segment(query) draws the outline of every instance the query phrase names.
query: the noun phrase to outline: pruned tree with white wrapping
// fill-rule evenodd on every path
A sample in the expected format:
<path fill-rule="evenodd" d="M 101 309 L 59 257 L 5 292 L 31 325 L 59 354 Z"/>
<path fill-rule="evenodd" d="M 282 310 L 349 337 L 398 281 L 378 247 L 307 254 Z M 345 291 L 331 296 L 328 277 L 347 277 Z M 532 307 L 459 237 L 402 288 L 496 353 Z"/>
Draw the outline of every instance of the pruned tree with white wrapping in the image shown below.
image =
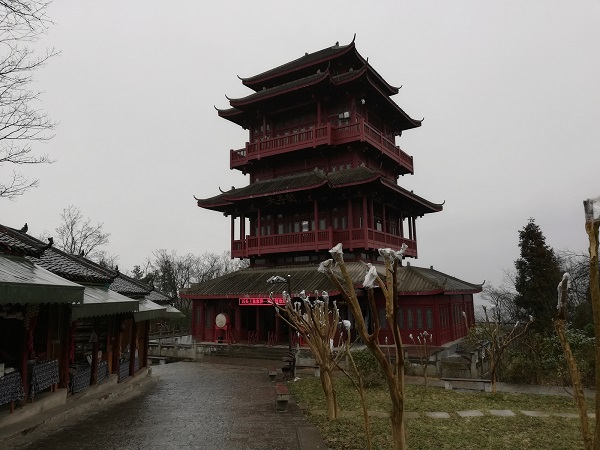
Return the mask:
<path fill-rule="evenodd" d="M 586 401 L 578 365 L 572 351 L 568 340 L 566 331 L 567 295 L 570 285 L 570 275 L 566 272 L 557 288 L 558 293 L 557 312 L 557 316 L 554 322 L 555 328 L 564 353 L 572 383 L 574 390 L 574 397 L 576 401 L 580 417 L 581 429 L 585 449 L 589 450 L 593 449 L 593 437 L 590 431 Z"/>
<path fill-rule="evenodd" d="M 319 270 L 327 275 L 340 292 L 346 301 L 355 321 L 354 325 L 362 340 L 373 354 L 383 371 L 389 391 L 392 407 L 390 414 L 394 450 L 406 449 L 406 444 L 404 424 L 404 403 L 405 399 L 404 382 L 404 350 L 397 319 L 398 304 L 399 300 L 397 292 L 397 270 L 399 262 L 403 257 L 407 247 L 404 243 L 400 251 L 389 249 L 380 249 L 379 254 L 384 257 L 386 274 L 384 282 L 380 277 L 375 267 L 367 263 L 367 272 L 363 284 L 368 294 L 368 303 L 373 319 L 372 332 L 369 333 L 353 283 L 343 260 L 342 244 L 338 244 L 329 251 L 334 258 L 321 263 Z M 396 357 L 394 362 L 390 361 L 382 350 L 378 339 L 380 330 L 379 316 L 377 309 L 374 292 L 376 288 L 381 289 L 385 300 L 385 309 L 388 326 L 393 333 Z M 334 272 L 336 266 L 341 271 L 341 281 Z"/>
<path fill-rule="evenodd" d="M 589 270 L 590 282 L 589 282 L 595 332 L 595 351 L 596 363 L 595 372 L 596 392 L 600 391 L 600 287 L 600 273 L 598 257 L 599 245 L 600 211 L 600 197 L 588 199 L 584 201 L 585 220 L 585 227 L 589 240 L 589 260 L 590 258 Z M 594 448 L 600 447 L 600 395 L 596 395 L 595 404 L 595 415 Z"/>
<path fill-rule="evenodd" d="M 300 301 L 292 302 L 288 293 L 284 291 L 283 296 L 286 302 L 282 305 L 274 304 L 276 315 L 300 334 L 309 347 L 320 370 L 320 379 L 326 402 L 328 420 L 335 420 L 338 415 L 338 407 L 333 377 L 333 372 L 346 352 L 344 351 L 335 352 L 334 341 L 340 320 L 339 310 L 335 301 L 330 301 L 328 293 L 315 291 L 316 300 L 312 301 L 303 290 L 300 294 Z M 346 348 L 348 341 L 349 326 L 343 325 L 338 346 Z M 344 337 L 344 328 L 348 334 Z"/>

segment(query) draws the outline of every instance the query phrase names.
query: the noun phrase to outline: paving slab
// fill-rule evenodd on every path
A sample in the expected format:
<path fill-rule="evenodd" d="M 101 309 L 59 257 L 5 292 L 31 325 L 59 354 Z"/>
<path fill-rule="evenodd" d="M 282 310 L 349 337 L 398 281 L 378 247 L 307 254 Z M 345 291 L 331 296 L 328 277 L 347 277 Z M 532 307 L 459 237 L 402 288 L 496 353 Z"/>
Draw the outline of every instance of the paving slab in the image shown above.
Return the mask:
<path fill-rule="evenodd" d="M 553 413 L 554 416 L 566 418 L 578 418 L 579 416 L 578 414 L 574 413 Z"/>
<path fill-rule="evenodd" d="M 404 417 L 407 419 L 416 419 L 420 417 L 420 415 L 418 412 L 414 411 L 408 411 L 404 413 Z"/>
<path fill-rule="evenodd" d="M 509 410 L 489 410 L 490 414 L 494 416 L 506 417 L 510 417 L 515 416 L 515 413 L 513 411 Z"/>
<path fill-rule="evenodd" d="M 465 410 L 463 411 L 457 411 L 457 413 L 460 417 L 464 418 L 475 417 L 481 417 L 485 415 L 480 411 L 478 410 Z"/>
<path fill-rule="evenodd" d="M 531 411 L 521 410 L 520 412 L 525 415 L 531 417 L 549 417 L 549 413 L 541 411 Z"/>
<path fill-rule="evenodd" d="M 425 412 L 425 415 L 428 417 L 436 419 L 450 419 L 450 414 L 446 412 Z"/>

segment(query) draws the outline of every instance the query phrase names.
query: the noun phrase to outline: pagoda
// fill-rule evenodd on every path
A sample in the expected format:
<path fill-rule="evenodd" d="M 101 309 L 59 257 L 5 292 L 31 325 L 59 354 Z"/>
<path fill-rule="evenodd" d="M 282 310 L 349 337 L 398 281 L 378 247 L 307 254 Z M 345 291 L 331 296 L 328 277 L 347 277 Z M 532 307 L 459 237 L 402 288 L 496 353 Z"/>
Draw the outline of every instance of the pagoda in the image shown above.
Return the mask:
<path fill-rule="evenodd" d="M 321 261 L 330 258 L 329 249 L 342 242 L 347 263 L 382 262 L 377 249 L 384 248 L 400 249 L 403 244 L 407 244 L 406 257 L 418 257 L 416 220 L 426 214 L 442 211 L 442 205 L 427 200 L 398 185 L 399 177 L 414 174 L 413 158 L 396 144 L 404 131 L 422 126 L 421 121 L 413 119 L 391 99 L 400 89 L 388 83 L 358 52 L 354 40 L 348 45 L 336 44 L 254 76 L 240 79 L 253 93 L 241 98 L 229 98 L 230 108 L 217 110 L 219 115 L 248 131 L 248 140 L 242 148 L 230 150 L 230 168 L 249 175 L 249 185 L 232 189 L 210 198 L 196 199 L 199 207 L 220 212 L 231 219 L 231 257 L 249 260 L 248 273 L 265 286 L 251 288 L 248 280 L 240 285 L 241 273 L 220 289 L 218 280 L 194 286 L 181 295 L 196 301 L 198 330 L 193 333 L 206 340 L 206 326 L 212 327 L 211 320 L 223 306 L 223 301 L 208 313 L 205 309 L 208 299 L 237 298 L 239 304 L 230 303 L 229 314 L 237 317 L 230 327 L 246 336 L 252 328 L 271 327 L 277 336 L 282 335 L 273 318 L 263 322 L 257 311 L 250 319 L 239 307 L 249 298 L 261 305 L 272 286 L 264 285 L 264 274 L 284 270 L 284 277 L 294 272 L 294 285 L 302 289 L 316 289 L 312 276 L 303 275 Z M 313 286 L 297 286 L 310 280 Z"/>

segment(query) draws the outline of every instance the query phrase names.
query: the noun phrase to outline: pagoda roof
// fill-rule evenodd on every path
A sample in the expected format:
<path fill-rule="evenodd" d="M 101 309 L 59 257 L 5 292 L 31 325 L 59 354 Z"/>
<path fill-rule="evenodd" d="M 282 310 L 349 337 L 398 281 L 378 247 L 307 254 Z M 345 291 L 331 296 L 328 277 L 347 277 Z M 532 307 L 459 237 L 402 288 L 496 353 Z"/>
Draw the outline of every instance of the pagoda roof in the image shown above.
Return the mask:
<path fill-rule="evenodd" d="M 398 93 L 398 88 L 389 84 L 368 64 L 368 60 L 362 57 L 356 49 L 354 38 L 350 44 L 340 46 L 339 43 L 312 53 L 306 53 L 302 56 L 296 59 L 254 76 L 244 78 L 240 77 L 244 85 L 256 91 L 260 91 L 265 87 L 269 88 L 287 81 L 292 78 L 298 76 L 297 72 L 304 73 L 315 71 L 319 68 L 323 70 L 332 64 L 332 62 L 341 58 L 347 58 L 356 64 L 355 68 L 367 66 L 370 73 L 377 79 L 377 83 L 381 86 L 388 95 L 393 95 Z"/>
<path fill-rule="evenodd" d="M 62 250 L 52 247 L 44 251 L 42 255 L 36 258 L 30 257 L 35 263 L 48 270 L 66 279 L 77 282 L 83 282 L 101 284 L 110 284 L 117 275 L 117 272 L 112 271 L 96 264 L 83 257 L 68 254 Z"/>
<path fill-rule="evenodd" d="M 119 273 L 117 277 L 112 281 L 109 288 L 114 291 L 126 296 L 136 298 L 141 297 L 143 298 L 147 295 L 152 291 L 153 287 L 142 282 L 129 277 L 120 273 Z"/>
<path fill-rule="evenodd" d="M 0 225 L 0 252 L 13 254 L 21 256 L 39 256 L 49 245 L 42 242 L 28 235 L 22 231 L 2 225 Z"/>
<path fill-rule="evenodd" d="M 293 94 L 307 89 L 311 90 L 309 94 L 318 86 L 339 86 L 359 80 L 370 87 L 380 97 L 396 116 L 399 120 L 399 129 L 406 129 L 415 128 L 421 126 L 421 121 L 412 118 L 394 102 L 382 88 L 380 84 L 374 81 L 369 67 L 366 63 L 360 69 L 346 72 L 339 75 L 332 74 L 330 70 L 316 73 L 278 85 L 258 91 L 245 97 L 229 99 L 232 108 L 226 109 L 217 109 L 220 116 L 240 125 L 244 126 L 246 118 L 244 112 L 247 108 L 253 112 L 257 105 L 270 100 L 274 98 Z"/>
<path fill-rule="evenodd" d="M 199 207 L 224 211 L 229 206 L 241 201 L 258 198 L 309 190 L 323 186 L 328 186 L 332 188 L 341 188 L 349 186 L 361 185 L 378 181 L 386 187 L 400 194 L 411 201 L 420 214 L 441 211 L 442 205 L 430 202 L 399 186 L 394 182 L 384 177 L 381 173 L 366 167 L 359 167 L 351 169 L 327 173 L 318 170 L 265 180 L 255 182 L 245 187 L 232 189 L 217 196 L 205 199 L 196 199 Z"/>
<path fill-rule="evenodd" d="M 314 290 L 321 291 L 325 290 L 332 296 L 341 294 L 326 275 L 318 271 L 318 265 L 309 265 L 268 268 L 245 268 L 202 283 L 194 284 L 189 288 L 180 290 L 180 297 L 192 299 L 205 299 L 228 298 L 235 299 L 251 296 L 268 297 L 271 292 L 281 292 L 288 289 L 286 284 L 275 285 L 267 282 L 270 277 L 278 275 L 285 278 L 290 275 L 293 297 L 297 297 L 301 290 L 306 289 L 306 294 L 314 296 Z M 398 294 L 403 296 L 410 295 L 434 295 L 471 294 L 481 292 L 482 285 L 469 283 L 436 270 L 411 266 L 400 266 L 398 270 Z M 366 270 L 366 265 L 362 262 L 347 262 L 346 267 L 356 289 L 362 287 Z M 385 267 L 382 263 L 375 265 L 380 276 L 385 280 Z M 342 276 L 339 267 L 334 267 L 334 274 L 341 280 Z"/>
<path fill-rule="evenodd" d="M 434 269 L 433 266 L 429 268 L 425 268 L 409 265 L 398 268 L 398 293 L 401 295 L 412 295 L 439 294 L 450 295 L 476 293 L 481 292 L 482 288 L 482 284 L 475 284 L 464 281 Z"/>

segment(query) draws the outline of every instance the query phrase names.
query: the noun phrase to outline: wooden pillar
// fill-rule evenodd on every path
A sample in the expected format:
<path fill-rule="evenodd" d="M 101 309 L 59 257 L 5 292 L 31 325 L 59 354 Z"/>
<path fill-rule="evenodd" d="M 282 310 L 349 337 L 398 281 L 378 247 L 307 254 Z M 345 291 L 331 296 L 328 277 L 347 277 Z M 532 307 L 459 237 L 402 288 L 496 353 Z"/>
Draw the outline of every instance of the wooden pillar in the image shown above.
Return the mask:
<path fill-rule="evenodd" d="M 238 340 L 240 339 L 241 333 L 241 316 L 242 312 L 241 311 L 241 307 L 237 304 L 234 309 L 235 315 L 234 322 L 235 320 L 234 327 L 234 337 Z"/>
<path fill-rule="evenodd" d="M 261 211 L 262 210 L 258 209 L 257 214 L 257 254 L 260 255 L 261 233 L 262 222 L 261 217 Z"/>
<path fill-rule="evenodd" d="M 136 346 L 137 328 L 137 324 L 133 318 L 131 320 L 132 324 L 131 327 L 130 340 L 130 344 L 129 346 L 130 350 L 129 373 L 130 376 L 134 376 L 135 372 L 135 354 Z"/>
<path fill-rule="evenodd" d="M 92 385 L 97 384 L 98 365 L 99 335 L 98 322 L 100 321 L 96 318 L 94 318 L 93 323 L 94 323 L 93 327 L 94 339 L 93 337 L 92 348 L 91 375 L 90 384 Z"/>
<path fill-rule="evenodd" d="M 70 328 L 70 310 L 68 305 L 60 305 L 59 312 L 59 334 L 58 338 L 60 342 L 60 355 L 58 356 L 59 362 L 59 377 L 60 379 L 59 388 L 68 388 L 69 372 L 69 352 L 70 348 L 69 344 Z"/>
<path fill-rule="evenodd" d="M 386 233 L 387 235 L 387 227 L 386 206 L 384 202 L 382 205 L 382 230 L 385 236 Z"/>
<path fill-rule="evenodd" d="M 369 248 L 368 243 L 368 230 L 367 205 L 367 199 L 366 195 L 363 195 L 362 198 L 362 229 L 364 237 L 364 242 L 363 246 L 366 250 L 367 249 Z"/>
<path fill-rule="evenodd" d="M 353 206 L 353 201 L 350 197 L 347 202 L 347 209 L 348 223 L 348 227 L 351 231 L 354 227 L 354 223 Z"/>
<path fill-rule="evenodd" d="M 415 216 L 413 219 L 413 240 L 416 241 L 417 239 L 416 226 L 416 222 L 417 218 Z"/>
<path fill-rule="evenodd" d="M 21 374 L 22 384 L 25 394 L 23 401 L 26 402 L 28 398 L 28 391 L 29 393 L 28 384 L 28 336 L 29 332 L 24 324 L 23 329 L 20 352 L 21 354 L 21 368 L 20 366 Z"/>
<path fill-rule="evenodd" d="M 400 213 L 399 220 L 399 225 L 400 235 L 403 239 L 404 237 L 404 226 L 403 219 L 404 221 L 403 215 L 404 214 Z"/>
<path fill-rule="evenodd" d="M 112 373 L 112 354 L 113 350 L 112 345 L 112 340 L 114 336 L 114 318 L 108 318 L 107 321 L 106 345 L 106 356 L 104 356 L 107 363 L 108 369 L 108 373 Z"/>
<path fill-rule="evenodd" d="M 374 203 L 373 199 L 369 199 L 369 228 L 371 228 L 376 229 L 375 225 L 374 216 Z"/>
<path fill-rule="evenodd" d="M 256 311 L 256 327 L 257 341 L 258 341 L 260 334 L 260 307 L 256 306 L 255 305 Z"/>
<path fill-rule="evenodd" d="M 319 242 L 318 241 L 319 220 L 319 216 L 318 205 L 317 199 L 313 200 L 313 206 L 314 224 L 315 243 Z M 319 247 L 315 246 L 315 250 Z"/>
<path fill-rule="evenodd" d="M 120 355 L 121 329 L 122 325 L 121 318 L 114 317 L 114 321 L 112 345 L 112 369 L 111 373 L 119 373 L 119 361 Z"/>
<path fill-rule="evenodd" d="M 142 354 L 143 358 L 140 363 L 140 367 L 148 367 L 149 342 L 150 322 L 145 320 L 144 325 L 143 335 Z"/>
<path fill-rule="evenodd" d="M 200 341 L 204 341 L 205 337 L 205 306 L 204 301 L 200 300 L 198 302 L 198 306 L 200 309 L 200 322 L 198 325 L 199 333 L 199 337 Z"/>
<path fill-rule="evenodd" d="M 321 122 L 321 102 L 319 98 L 316 103 L 317 105 L 317 127 L 320 126 Z"/>
<path fill-rule="evenodd" d="M 231 229 L 230 236 L 231 241 L 230 248 L 231 246 L 232 256 L 233 254 L 233 249 L 235 238 L 235 218 L 233 214 L 230 217 Z"/>
<path fill-rule="evenodd" d="M 241 214 L 240 219 L 240 243 L 242 251 L 242 254 L 244 257 L 247 256 L 247 245 L 246 234 L 245 230 L 246 218 L 244 214 Z"/>
<path fill-rule="evenodd" d="M 275 331 L 277 339 L 277 342 L 279 342 L 280 336 L 280 321 L 278 316 L 276 314 L 275 319 Z"/>

